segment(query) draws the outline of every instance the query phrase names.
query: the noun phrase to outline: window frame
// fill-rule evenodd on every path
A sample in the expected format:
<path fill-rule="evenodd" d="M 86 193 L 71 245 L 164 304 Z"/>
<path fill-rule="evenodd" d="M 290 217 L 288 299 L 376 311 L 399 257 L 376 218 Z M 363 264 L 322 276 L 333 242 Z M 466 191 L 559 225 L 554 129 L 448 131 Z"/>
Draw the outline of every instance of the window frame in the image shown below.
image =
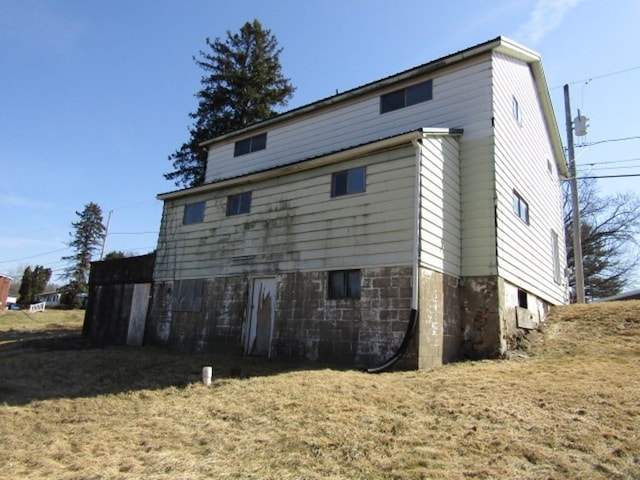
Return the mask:
<path fill-rule="evenodd" d="M 227 196 L 226 217 L 250 213 L 251 209 L 252 191 L 248 191 Z"/>
<path fill-rule="evenodd" d="M 194 202 L 184 205 L 182 224 L 185 225 L 189 225 L 203 222 L 206 206 L 206 201 L 200 201 L 198 202 Z"/>
<path fill-rule="evenodd" d="M 520 103 L 514 94 L 512 97 L 512 113 L 514 118 L 520 127 L 521 126 L 523 125 L 522 114 L 522 109 Z"/>
<path fill-rule="evenodd" d="M 512 205 L 512 209 L 515 215 L 522 221 L 527 225 L 530 225 L 530 209 L 529 205 L 517 191 L 513 189 Z"/>
<path fill-rule="evenodd" d="M 362 193 L 366 192 L 366 187 L 367 175 L 366 166 L 361 166 L 335 172 L 332 173 L 331 180 L 331 198 Z M 354 176 L 361 171 L 362 175 L 361 181 L 357 181 L 357 179 L 350 179 Z M 344 187 L 342 187 L 342 181 L 340 180 L 344 177 Z"/>
<path fill-rule="evenodd" d="M 556 231 L 552 229 L 551 232 L 551 241 L 552 261 L 552 265 L 554 282 L 559 285 L 562 283 L 562 279 L 560 259 L 560 239 L 559 235 Z"/>
<path fill-rule="evenodd" d="M 267 141 L 267 132 L 262 133 L 251 137 L 236 141 L 234 145 L 234 157 L 240 156 L 266 149 Z"/>
<path fill-rule="evenodd" d="M 331 300 L 354 299 L 361 299 L 362 283 L 362 274 L 361 269 L 348 269 L 346 270 L 336 270 L 328 272 L 327 281 L 327 298 Z M 354 281 L 357 274 L 357 291 L 354 291 L 352 281 Z M 341 291 L 336 294 L 335 293 L 338 288 Z"/>
<path fill-rule="evenodd" d="M 380 96 L 380 114 L 384 114 L 421 103 L 429 101 L 433 99 L 433 79 L 429 79 L 406 87 L 389 92 Z M 424 92 L 420 90 L 425 89 Z"/>

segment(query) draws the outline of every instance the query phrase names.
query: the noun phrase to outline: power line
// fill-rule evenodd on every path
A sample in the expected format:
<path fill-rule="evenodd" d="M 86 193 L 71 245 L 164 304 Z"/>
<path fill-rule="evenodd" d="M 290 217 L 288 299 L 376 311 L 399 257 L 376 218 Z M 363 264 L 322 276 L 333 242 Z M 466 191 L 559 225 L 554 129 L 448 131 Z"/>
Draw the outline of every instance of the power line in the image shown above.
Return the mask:
<path fill-rule="evenodd" d="M 593 179 L 614 178 L 620 178 L 635 177 L 639 177 L 640 175 L 640 174 L 623 174 L 619 175 L 614 175 L 592 176 L 583 176 L 575 177 L 580 180 L 583 179 Z"/>
<path fill-rule="evenodd" d="M 604 164 L 613 164 L 620 163 L 635 162 L 640 161 L 640 158 L 631 158 L 633 159 L 615 160 L 603 161 L 584 163 L 580 165 L 583 166 L 592 166 Z"/>
<path fill-rule="evenodd" d="M 593 142 L 589 142 L 578 145 L 575 146 L 577 147 L 586 147 L 604 143 L 606 143 L 624 141 L 631 140 L 640 139 L 640 136 L 630 136 L 632 137 L 627 137 L 614 139 L 610 139 Z"/>
<path fill-rule="evenodd" d="M 632 67 L 625 69 L 607 73 L 571 82 L 568 83 L 568 85 L 573 85 L 581 83 L 587 82 L 621 74 L 640 69 L 640 65 L 638 66 Z M 550 89 L 553 90 L 564 87 L 562 85 L 554 87 Z"/>
<path fill-rule="evenodd" d="M 7 263 L 20 261 L 24 260 L 28 260 L 34 258 L 40 257 L 51 254 L 59 252 L 66 250 L 67 250 L 71 247 L 66 247 L 64 248 L 55 250 L 25 257 L 10 260 L 6 260 L 0 261 L 0 263 Z"/>
<path fill-rule="evenodd" d="M 624 166 L 623 166 L 601 167 L 596 165 L 592 165 L 590 164 L 585 166 L 593 167 L 592 169 L 593 171 L 612 170 L 634 169 L 638 169 L 638 165 Z"/>

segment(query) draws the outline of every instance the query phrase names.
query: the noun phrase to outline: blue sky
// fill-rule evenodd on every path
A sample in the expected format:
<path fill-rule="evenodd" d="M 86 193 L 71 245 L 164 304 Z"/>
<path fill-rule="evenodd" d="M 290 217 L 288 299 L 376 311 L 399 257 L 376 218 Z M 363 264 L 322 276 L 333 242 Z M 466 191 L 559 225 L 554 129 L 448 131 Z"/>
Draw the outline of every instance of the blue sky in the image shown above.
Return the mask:
<path fill-rule="evenodd" d="M 297 107 L 505 34 L 541 54 L 561 133 L 565 135 L 562 85 L 570 83 L 572 107 L 590 118 L 589 135 L 580 142 L 607 142 L 577 149 L 579 171 L 601 175 L 640 174 L 640 139 L 608 141 L 640 136 L 640 97 L 635 90 L 640 83 L 640 3 L 636 0 L 460 0 L 456 2 L 389 0 L 65 0 L 0 0 L 0 272 L 14 276 L 28 265 L 44 265 L 59 273 L 66 265 L 59 259 L 71 252 L 67 245 L 77 213 L 89 202 L 100 204 L 105 217 L 113 210 L 106 249 L 143 254 L 155 249 L 162 208 L 155 194 L 177 189 L 162 176 L 172 168 L 167 157 L 188 138 L 189 112 L 194 111 L 202 73 L 191 58 L 205 47 L 205 38 L 224 37 L 226 30 L 237 31 L 244 22 L 257 19 L 279 39 L 283 71 L 297 89 L 287 109 Z M 603 194 L 631 191 L 640 194 L 638 177 L 598 180 Z"/>

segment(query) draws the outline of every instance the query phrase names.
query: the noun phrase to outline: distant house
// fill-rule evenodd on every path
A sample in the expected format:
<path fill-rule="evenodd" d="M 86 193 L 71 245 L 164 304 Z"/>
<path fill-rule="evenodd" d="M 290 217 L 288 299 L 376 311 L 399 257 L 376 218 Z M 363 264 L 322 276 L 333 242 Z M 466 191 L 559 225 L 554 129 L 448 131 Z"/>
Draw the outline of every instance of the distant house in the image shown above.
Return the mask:
<path fill-rule="evenodd" d="M 35 296 L 36 302 L 46 302 L 47 306 L 58 306 L 61 304 L 62 294 L 55 291 L 49 292 L 44 292 Z"/>
<path fill-rule="evenodd" d="M 282 358 L 301 358 L 359 366 L 377 365 L 394 356 L 404 346 L 403 368 L 424 368 L 467 357 L 501 356 L 510 348 L 519 328 L 534 328 L 543 319 L 549 306 L 565 303 L 566 293 L 561 181 L 568 171 L 539 55 L 504 36 L 316 102 L 206 142 L 209 151 L 205 185 L 159 195 L 164 207 L 154 272 L 153 299 L 144 342 L 200 351 L 223 351 Z"/>
<path fill-rule="evenodd" d="M 12 279 L 13 278 L 7 275 L 0 274 L 0 310 L 6 309 L 8 304 L 8 298 L 10 286 Z"/>

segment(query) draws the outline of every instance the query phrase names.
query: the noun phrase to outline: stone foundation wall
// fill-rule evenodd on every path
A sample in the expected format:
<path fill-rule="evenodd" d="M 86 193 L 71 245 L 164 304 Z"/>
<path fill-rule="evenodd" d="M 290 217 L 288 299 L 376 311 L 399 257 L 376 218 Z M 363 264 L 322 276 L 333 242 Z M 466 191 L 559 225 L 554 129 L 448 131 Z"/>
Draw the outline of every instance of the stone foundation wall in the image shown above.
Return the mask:
<path fill-rule="evenodd" d="M 503 341 L 508 351 L 520 348 L 520 340 L 525 336 L 527 332 L 538 328 L 541 323 L 545 320 L 550 308 L 550 304 L 530 293 L 522 290 L 509 282 L 503 281 L 504 287 L 503 286 L 504 298 L 503 303 L 504 307 L 503 324 Z"/>
<path fill-rule="evenodd" d="M 462 334 L 463 330 L 461 320 L 459 286 L 458 279 L 444 274 L 426 269 L 420 269 L 419 294 L 420 295 L 418 332 L 417 336 L 418 364 L 417 368 L 430 368 L 457 360 L 461 357 Z"/>
<path fill-rule="evenodd" d="M 401 344 L 410 318 L 412 291 L 412 267 L 362 268 L 361 298 L 357 299 L 327 299 L 328 271 L 283 273 L 278 275 L 277 299 L 271 353 L 274 358 L 297 358 L 360 367 L 376 366 L 391 357 Z M 232 352 L 243 353 L 243 337 L 246 328 L 249 281 L 248 277 L 222 277 L 202 280 L 201 297 L 191 292 L 191 301 L 177 302 L 190 307 L 193 311 L 175 310 L 176 296 L 181 289 L 177 282 L 159 282 L 154 285 L 150 316 L 145 333 L 145 343 L 198 352 Z M 405 368 L 416 368 L 417 349 L 413 344 L 399 365 Z"/>
<path fill-rule="evenodd" d="M 270 352 L 273 357 L 317 361 L 356 367 L 376 367 L 392 357 L 403 341 L 411 314 L 412 290 L 412 266 L 361 269 L 361 298 L 328 299 L 328 271 L 282 273 L 277 275 L 276 307 Z M 393 368 L 398 369 L 429 368 L 462 359 L 498 358 L 515 347 L 523 329 L 536 328 L 546 315 L 549 306 L 534 295 L 518 293 L 518 288 L 495 276 L 456 278 L 421 268 L 419 282 L 418 322 L 414 336 L 406 353 Z M 246 333 L 250 278 L 240 276 L 196 280 L 181 284 L 177 281 L 157 282 L 153 288 L 153 298 L 145 332 L 145 344 L 165 346 L 186 351 L 244 353 L 243 342 Z M 187 296 L 183 301 L 175 301 L 178 295 Z M 520 305 L 526 300 L 526 309 Z"/>
<path fill-rule="evenodd" d="M 410 266 L 398 267 L 363 269 L 361 295 L 360 299 L 328 299 L 327 294 L 328 272 L 299 272 L 282 275 L 278 288 L 278 299 L 272 351 L 275 357 L 302 358 L 314 361 L 328 362 L 361 367 L 368 367 L 378 365 L 392 356 L 401 344 L 410 318 L 412 291 L 412 270 Z M 416 356 L 415 348 L 406 357 Z"/>
<path fill-rule="evenodd" d="M 248 294 L 248 282 L 246 277 L 221 277 L 203 280 L 202 287 L 201 301 L 192 303 L 192 310 L 176 310 L 174 296 L 177 282 L 157 282 L 154 286 L 150 316 L 145 333 L 145 344 L 164 346 L 185 351 L 242 353 L 242 337 L 245 320 Z"/>
<path fill-rule="evenodd" d="M 500 286 L 502 280 L 494 276 L 485 277 L 465 277 L 461 288 L 462 300 L 461 306 L 462 344 L 461 352 L 464 357 L 470 359 L 496 358 L 502 355 L 504 351 L 501 323 L 502 312 Z"/>

